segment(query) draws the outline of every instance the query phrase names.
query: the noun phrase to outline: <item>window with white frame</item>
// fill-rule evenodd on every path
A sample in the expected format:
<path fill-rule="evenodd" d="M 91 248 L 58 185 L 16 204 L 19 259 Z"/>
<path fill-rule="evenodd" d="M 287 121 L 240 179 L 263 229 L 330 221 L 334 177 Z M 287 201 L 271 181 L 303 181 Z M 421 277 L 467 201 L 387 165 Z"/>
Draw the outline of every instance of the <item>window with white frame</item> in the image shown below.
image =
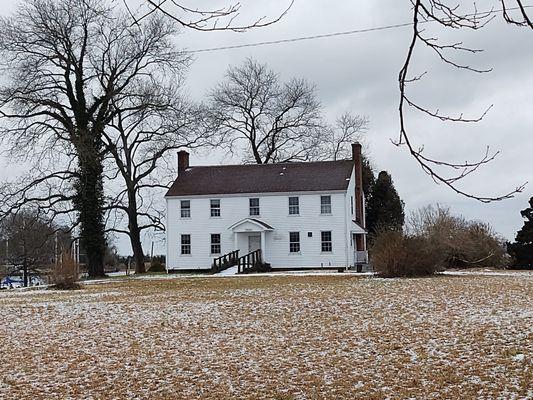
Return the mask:
<path fill-rule="evenodd" d="M 211 254 L 221 254 L 221 235 L 219 234 L 211 234 Z"/>
<path fill-rule="evenodd" d="M 332 252 L 332 232 L 330 231 L 322 231 L 321 234 L 321 251 L 324 252 Z"/>
<path fill-rule="evenodd" d="M 221 206 L 220 199 L 214 199 L 210 200 L 210 216 L 213 217 L 220 217 L 221 215 Z"/>
<path fill-rule="evenodd" d="M 331 196 L 329 195 L 324 195 L 326 196 L 321 196 L 321 214 L 331 214 L 332 210 L 331 203 Z"/>
<path fill-rule="evenodd" d="M 190 255 L 191 253 L 191 235 L 189 234 L 182 234 L 181 237 L 181 254 L 184 255 Z"/>
<path fill-rule="evenodd" d="M 260 214 L 260 209 L 259 198 L 250 198 L 249 201 L 249 215 L 252 216 L 259 216 Z"/>
<path fill-rule="evenodd" d="M 300 233 L 298 232 L 290 232 L 289 235 L 289 247 L 290 253 L 299 253 L 300 251 Z"/>
<path fill-rule="evenodd" d="M 354 199 L 352 195 L 351 198 L 351 214 L 354 215 Z"/>
<path fill-rule="evenodd" d="M 181 218 L 190 218 L 191 216 L 191 204 L 190 200 L 181 200 L 180 205 Z"/>
<path fill-rule="evenodd" d="M 299 197 L 289 197 L 289 215 L 299 215 Z"/>

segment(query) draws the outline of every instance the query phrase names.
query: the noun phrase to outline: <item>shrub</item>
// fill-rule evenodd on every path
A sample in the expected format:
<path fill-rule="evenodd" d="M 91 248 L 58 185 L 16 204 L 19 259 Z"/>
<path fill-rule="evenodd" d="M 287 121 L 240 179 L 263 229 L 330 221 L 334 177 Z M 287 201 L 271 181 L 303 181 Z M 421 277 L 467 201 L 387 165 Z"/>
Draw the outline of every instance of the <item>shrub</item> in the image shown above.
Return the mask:
<path fill-rule="evenodd" d="M 475 221 L 469 221 L 462 217 L 452 215 L 448 209 L 436 205 L 423 208 L 411 214 L 407 225 L 406 232 L 396 231 L 380 231 L 374 236 L 370 254 L 374 269 L 379 275 L 387 277 L 418 276 L 429 275 L 440 269 L 449 268 L 494 267 L 505 267 L 508 262 L 504 241 L 493 230 L 489 224 Z"/>
<path fill-rule="evenodd" d="M 152 258 L 151 264 L 149 268 L 149 272 L 166 272 L 166 270 L 165 266 L 162 261 L 162 257 L 158 257 L 156 256 Z"/>
<path fill-rule="evenodd" d="M 79 289 L 80 285 L 77 283 L 78 279 L 78 266 L 72 256 L 68 252 L 64 251 L 62 255 L 59 263 L 53 267 L 50 276 L 52 284 L 51 289 L 67 290 L 72 290 Z"/>
<path fill-rule="evenodd" d="M 469 223 L 467 227 L 461 231 L 458 237 L 458 244 L 456 247 L 456 253 L 449 258 L 448 266 L 451 268 L 459 267 L 463 268 L 478 267 L 490 267 L 503 268 L 507 266 L 509 262 L 505 248 L 505 243 L 503 239 L 496 235 L 489 224 L 474 221 Z"/>
<path fill-rule="evenodd" d="M 463 217 L 452 215 L 448 209 L 437 205 L 423 208 L 411 214 L 408 224 L 408 228 L 413 235 L 425 237 L 433 243 L 438 251 L 443 252 L 445 259 L 445 267 L 450 268 L 495 267 L 505 267 L 508 261 L 505 248 L 504 240 L 497 235 L 489 224 L 481 222 L 467 220 Z"/>
<path fill-rule="evenodd" d="M 371 249 L 371 263 L 376 273 L 382 277 L 408 277 L 429 276 L 441 269 L 444 258 L 438 250 L 437 246 L 429 238 L 418 235 L 409 235 L 401 231 L 388 231 L 384 230 L 377 233 L 373 238 L 373 245 Z"/>

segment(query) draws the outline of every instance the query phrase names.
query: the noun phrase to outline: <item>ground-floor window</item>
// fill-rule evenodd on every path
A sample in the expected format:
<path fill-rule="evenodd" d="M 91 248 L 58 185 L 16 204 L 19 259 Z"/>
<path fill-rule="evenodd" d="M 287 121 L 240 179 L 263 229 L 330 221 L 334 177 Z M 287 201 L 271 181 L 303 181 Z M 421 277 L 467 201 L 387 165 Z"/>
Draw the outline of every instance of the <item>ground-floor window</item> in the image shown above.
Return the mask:
<path fill-rule="evenodd" d="M 332 252 L 332 232 L 330 231 L 322 231 L 321 234 L 321 251 L 324 252 Z"/>
<path fill-rule="evenodd" d="M 221 252 L 221 235 L 219 234 L 211 234 L 211 254 L 220 254 Z"/>
<path fill-rule="evenodd" d="M 290 232 L 289 235 L 289 245 L 290 253 L 299 253 L 300 251 L 300 233 L 298 232 Z"/>
<path fill-rule="evenodd" d="M 191 235 L 189 234 L 182 234 L 181 237 L 181 254 L 184 255 L 190 255 L 191 253 Z"/>

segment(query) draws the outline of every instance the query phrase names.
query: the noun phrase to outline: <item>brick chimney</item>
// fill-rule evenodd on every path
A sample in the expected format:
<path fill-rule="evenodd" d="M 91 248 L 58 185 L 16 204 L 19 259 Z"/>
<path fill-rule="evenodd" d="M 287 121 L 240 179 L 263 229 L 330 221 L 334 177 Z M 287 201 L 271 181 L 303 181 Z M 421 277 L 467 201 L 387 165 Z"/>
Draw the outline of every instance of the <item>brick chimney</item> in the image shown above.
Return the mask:
<path fill-rule="evenodd" d="M 362 166 L 362 147 L 360 143 L 356 142 L 357 143 L 352 144 L 352 158 L 354 163 L 355 171 L 355 219 L 356 223 L 364 229 L 365 228 L 364 211 L 363 189 Z"/>
<path fill-rule="evenodd" d="M 178 175 L 184 172 L 188 167 L 189 169 L 189 153 L 186 151 L 182 150 L 178 152 Z"/>

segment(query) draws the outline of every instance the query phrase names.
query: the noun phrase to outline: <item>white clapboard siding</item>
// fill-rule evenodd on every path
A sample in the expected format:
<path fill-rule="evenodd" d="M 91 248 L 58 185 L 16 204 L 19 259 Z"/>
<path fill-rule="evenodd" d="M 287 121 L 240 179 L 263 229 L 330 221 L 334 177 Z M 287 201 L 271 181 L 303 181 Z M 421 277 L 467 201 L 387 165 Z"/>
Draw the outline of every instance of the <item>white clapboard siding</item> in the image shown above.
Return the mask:
<path fill-rule="evenodd" d="M 354 194 L 354 177 L 353 173 L 346 191 L 324 192 L 278 193 L 211 196 L 167 197 L 167 269 L 176 270 L 209 269 L 216 255 L 210 255 L 210 234 L 221 234 L 221 255 L 239 249 L 241 255 L 248 253 L 248 238 L 246 233 L 239 233 L 236 240 L 233 231 L 228 228 L 237 222 L 246 218 L 255 218 L 271 226 L 274 231 L 266 233 L 262 258 L 274 268 L 295 268 L 344 267 L 353 263 L 353 246 L 350 236 L 351 222 L 354 218 L 351 212 L 351 198 Z M 325 254 L 321 250 L 321 231 L 332 231 L 333 251 Z M 289 232 L 300 232 L 301 251 L 297 254 L 289 252 Z M 191 234 L 191 255 L 180 255 L 180 238 L 182 234 Z M 332 215 L 321 215 L 321 195 L 331 195 L 332 203 Z M 260 216 L 249 216 L 249 200 L 252 196 L 260 198 Z M 292 195 L 300 198 L 300 212 L 298 216 L 289 215 L 289 199 Z M 210 217 L 210 199 L 221 199 L 221 217 Z M 191 218 L 180 218 L 180 200 L 190 200 L 191 208 Z"/>

